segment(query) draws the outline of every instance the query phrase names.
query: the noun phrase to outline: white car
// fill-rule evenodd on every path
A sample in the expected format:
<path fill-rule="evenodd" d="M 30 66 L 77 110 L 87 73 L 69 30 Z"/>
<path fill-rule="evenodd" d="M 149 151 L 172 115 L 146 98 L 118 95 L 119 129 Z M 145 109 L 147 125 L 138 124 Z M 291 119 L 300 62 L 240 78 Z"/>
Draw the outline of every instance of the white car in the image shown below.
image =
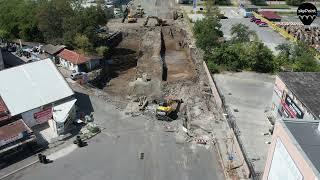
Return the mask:
<path fill-rule="evenodd" d="M 70 77 L 72 80 L 77 80 L 82 78 L 84 74 L 85 75 L 87 73 L 84 72 L 74 72 L 76 73 L 72 73 Z"/>

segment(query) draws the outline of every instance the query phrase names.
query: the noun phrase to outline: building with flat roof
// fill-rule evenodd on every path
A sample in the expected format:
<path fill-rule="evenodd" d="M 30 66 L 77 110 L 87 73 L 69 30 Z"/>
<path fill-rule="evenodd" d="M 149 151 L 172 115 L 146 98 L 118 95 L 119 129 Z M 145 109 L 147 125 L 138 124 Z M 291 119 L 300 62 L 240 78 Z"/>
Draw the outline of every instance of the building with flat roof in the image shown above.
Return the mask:
<path fill-rule="evenodd" d="M 320 115 L 320 78 L 320 73 L 306 72 L 280 72 L 276 77 L 273 94 L 272 101 L 271 109 L 275 118 L 281 118 L 308 119 L 319 119 Z"/>
<path fill-rule="evenodd" d="M 56 64 L 58 61 L 57 54 L 63 50 L 66 46 L 62 45 L 57 45 L 47 44 L 41 47 L 41 51 L 43 51 L 47 57 L 54 61 Z"/>
<path fill-rule="evenodd" d="M 7 116 L 14 117 L 22 117 L 23 121 L 30 127 L 34 127 L 41 124 L 48 123 L 51 128 L 54 137 L 64 133 L 65 130 L 75 117 L 75 100 L 73 91 L 50 59 L 45 59 L 47 60 L 38 61 L 21 65 L 0 71 L 0 95 L 7 109 Z"/>
<path fill-rule="evenodd" d="M 283 120 L 279 120 L 276 122 L 272 140 L 269 150 L 263 177 L 263 180 L 303 180 L 301 179 L 310 180 L 318 180 L 320 177 L 319 169 L 320 171 L 320 158 L 319 154 L 320 150 L 320 129 L 318 120 L 299 120 L 285 119 Z"/>

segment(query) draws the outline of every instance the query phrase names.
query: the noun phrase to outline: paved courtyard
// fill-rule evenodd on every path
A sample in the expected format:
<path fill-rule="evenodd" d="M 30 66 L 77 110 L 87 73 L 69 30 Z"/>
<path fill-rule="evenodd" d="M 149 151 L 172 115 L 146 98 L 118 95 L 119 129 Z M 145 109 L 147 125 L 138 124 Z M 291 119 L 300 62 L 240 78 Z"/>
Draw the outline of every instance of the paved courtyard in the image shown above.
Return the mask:
<path fill-rule="evenodd" d="M 269 146 L 266 142 L 271 141 L 271 136 L 264 136 L 263 134 L 268 132 L 269 126 L 271 126 L 264 111 L 270 109 L 273 90 L 274 79 L 271 75 L 265 74 L 261 74 L 250 72 L 242 72 L 240 73 L 226 73 L 213 75 L 220 91 L 225 98 L 226 104 L 229 108 L 236 119 L 236 123 L 240 131 L 240 137 L 245 147 L 245 149 L 249 157 L 252 161 L 255 167 L 256 172 L 263 172 Z"/>

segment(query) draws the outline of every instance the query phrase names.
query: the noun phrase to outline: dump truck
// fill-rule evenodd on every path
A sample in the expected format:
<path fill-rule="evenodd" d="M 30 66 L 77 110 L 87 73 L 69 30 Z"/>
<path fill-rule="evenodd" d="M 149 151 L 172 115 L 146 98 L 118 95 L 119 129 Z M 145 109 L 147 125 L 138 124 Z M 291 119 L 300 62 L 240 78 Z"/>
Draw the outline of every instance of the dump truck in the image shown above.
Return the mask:
<path fill-rule="evenodd" d="M 158 120 L 172 120 L 177 118 L 177 113 L 179 109 L 181 103 L 183 102 L 182 99 L 178 99 L 166 98 L 164 99 L 159 101 L 158 106 L 156 110 L 156 116 Z"/>

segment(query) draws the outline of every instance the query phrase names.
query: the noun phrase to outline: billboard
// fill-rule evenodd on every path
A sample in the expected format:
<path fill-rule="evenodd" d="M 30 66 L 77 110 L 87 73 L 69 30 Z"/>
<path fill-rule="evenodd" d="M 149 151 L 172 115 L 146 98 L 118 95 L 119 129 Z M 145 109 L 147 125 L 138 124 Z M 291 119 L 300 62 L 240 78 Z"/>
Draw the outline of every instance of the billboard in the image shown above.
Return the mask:
<path fill-rule="evenodd" d="M 295 118 L 302 119 L 304 115 L 304 113 L 302 111 L 294 102 L 288 95 L 287 93 L 282 101 L 283 109 L 288 113 L 291 118 Z"/>
<path fill-rule="evenodd" d="M 34 113 L 34 117 L 35 121 L 39 124 L 46 122 L 50 119 L 52 118 L 52 107 L 48 107 L 50 108 L 46 108 L 41 111 Z"/>

